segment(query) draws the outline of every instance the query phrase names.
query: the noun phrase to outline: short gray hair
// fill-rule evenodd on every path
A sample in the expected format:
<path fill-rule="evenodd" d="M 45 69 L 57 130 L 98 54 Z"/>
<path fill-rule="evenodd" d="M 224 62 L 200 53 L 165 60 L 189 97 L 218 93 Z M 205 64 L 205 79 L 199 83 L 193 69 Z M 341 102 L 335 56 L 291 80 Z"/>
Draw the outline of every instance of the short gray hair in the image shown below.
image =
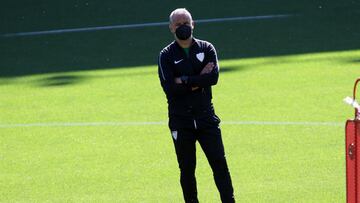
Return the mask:
<path fill-rule="evenodd" d="M 178 8 L 173 11 L 171 13 L 169 17 L 169 22 L 172 23 L 173 21 L 173 17 L 174 15 L 185 14 L 189 16 L 192 22 L 192 17 L 190 12 L 185 8 Z"/>

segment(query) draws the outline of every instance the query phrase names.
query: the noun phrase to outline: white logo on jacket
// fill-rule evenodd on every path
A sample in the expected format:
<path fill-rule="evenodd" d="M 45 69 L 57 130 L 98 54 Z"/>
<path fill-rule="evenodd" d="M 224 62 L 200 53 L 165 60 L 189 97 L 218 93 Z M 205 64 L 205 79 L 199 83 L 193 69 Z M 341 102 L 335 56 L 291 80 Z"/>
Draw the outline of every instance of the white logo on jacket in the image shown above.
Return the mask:
<path fill-rule="evenodd" d="M 201 62 L 203 62 L 204 58 L 204 52 L 199 52 L 201 53 L 196 54 L 197 59 Z"/>
<path fill-rule="evenodd" d="M 177 140 L 177 136 L 178 132 L 177 131 L 172 131 L 171 133 L 173 138 L 175 139 L 173 140 Z"/>
<path fill-rule="evenodd" d="M 177 61 L 175 59 L 174 64 L 177 64 L 181 62 L 182 61 L 184 60 L 182 59 L 181 59 Z"/>

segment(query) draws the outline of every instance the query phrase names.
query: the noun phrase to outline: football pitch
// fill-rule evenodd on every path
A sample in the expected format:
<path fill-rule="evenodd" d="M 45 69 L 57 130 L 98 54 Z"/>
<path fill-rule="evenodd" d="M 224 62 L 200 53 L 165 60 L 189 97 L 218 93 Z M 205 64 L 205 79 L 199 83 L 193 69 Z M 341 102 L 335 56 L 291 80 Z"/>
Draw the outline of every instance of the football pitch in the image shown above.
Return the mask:
<path fill-rule="evenodd" d="M 70 8 L 53 4 L 44 6 L 45 11 L 61 11 L 62 20 L 59 28 L 51 22 L 57 16 L 50 12 L 45 20 L 42 10 L 31 4 L 21 7 L 13 3 L 8 3 L 9 12 L 1 14 L 8 18 L 25 13 L 25 19 L 15 18 L 13 24 L 1 20 L 6 27 L 0 34 L 71 28 L 158 22 L 166 21 L 170 11 L 177 7 L 186 7 L 192 12 L 195 19 L 205 19 L 286 14 L 290 14 L 288 18 L 204 23 L 195 24 L 195 37 L 211 41 L 217 48 L 220 67 L 219 83 L 213 87 L 213 101 L 217 115 L 221 118 L 222 135 L 237 202 L 325 202 L 345 202 L 345 139 L 344 130 L 345 120 L 353 116 L 353 109 L 343 103 L 343 98 L 352 94 L 353 83 L 360 74 L 360 29 L 356 20 L 360 17 L 359 4 L 330 1 L 326 4 L 316 2 L 300 5 L 286 1 L 272 1 L 271 7 L 262 1 L 240 2 L 225 1 L 221 3 L 167 2 L 157 2 L 159 7 L 149 11 L 154 2 L 143 2 L 142 7 L 132 2 L 123 7 L 116 1 L 108 1 L 102 9 L 101 3 L 81 1 L 76 8 L 72 2 Z M 173 39 L 166 26 L 158 26 L 18 37 L 0 37 L 0 202 L 183 202 L 179 178 L 179 171 L 171 136 L 167 126 L 167 108 L 166 99 L 159 82 L 156 65 L 158 52 Z M 220 202 L 210 167 L 201 149 L 197 144 L 197 167 L 196 172 L 200 202 Z M 133 16 L 132 5 L 140 14 Z M 208 8 L 215 12 L 202 12 Z"/>

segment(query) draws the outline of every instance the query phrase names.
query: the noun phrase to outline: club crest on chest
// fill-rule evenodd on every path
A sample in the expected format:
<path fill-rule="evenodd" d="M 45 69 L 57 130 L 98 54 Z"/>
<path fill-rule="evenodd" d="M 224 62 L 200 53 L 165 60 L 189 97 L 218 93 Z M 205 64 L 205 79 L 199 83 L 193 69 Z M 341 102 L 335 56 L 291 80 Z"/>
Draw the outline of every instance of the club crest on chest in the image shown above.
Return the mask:
<path fill-rule="evenodd" d="M 201 53 L 196 54 L 197 59 L 201 62 L 203 62 L 204 58 L 204 52 L 199 52 Z"/>

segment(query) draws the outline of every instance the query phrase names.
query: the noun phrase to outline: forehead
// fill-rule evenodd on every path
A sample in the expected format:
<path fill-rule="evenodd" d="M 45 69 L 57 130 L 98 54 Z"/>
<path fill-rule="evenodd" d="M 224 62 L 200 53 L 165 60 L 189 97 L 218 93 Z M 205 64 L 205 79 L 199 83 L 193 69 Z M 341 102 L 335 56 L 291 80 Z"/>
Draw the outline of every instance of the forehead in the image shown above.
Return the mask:
<path fill-rule="evenodd" d="M 173 24 L 182 23 L 188 22 L 189 24 L 191 21 L 191 17 L 186 13 L 176 13 L 178 14 L 174 14 L 172 17 L 172 22 Z"/>

